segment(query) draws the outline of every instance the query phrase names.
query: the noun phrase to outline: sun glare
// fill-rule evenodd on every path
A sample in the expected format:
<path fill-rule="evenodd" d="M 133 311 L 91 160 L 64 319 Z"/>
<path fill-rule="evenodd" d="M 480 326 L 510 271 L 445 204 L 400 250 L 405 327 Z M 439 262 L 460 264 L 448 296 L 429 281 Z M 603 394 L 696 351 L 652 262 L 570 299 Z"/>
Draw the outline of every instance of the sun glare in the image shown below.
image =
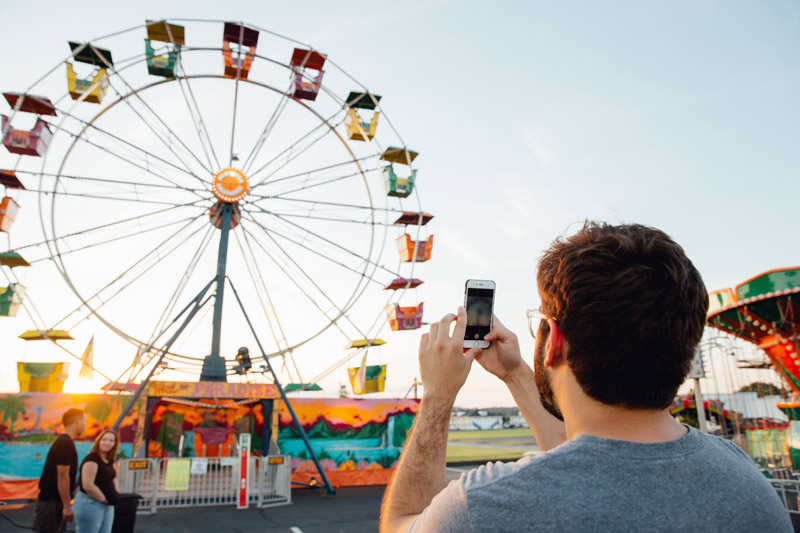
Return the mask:
<path fill-rule="evenodd" d="M 64 392 L 71 393 L 96 393 L 100 392 L 100 384 L 84 378 L 71 378 L 66 381 L 64 388 Z"/>

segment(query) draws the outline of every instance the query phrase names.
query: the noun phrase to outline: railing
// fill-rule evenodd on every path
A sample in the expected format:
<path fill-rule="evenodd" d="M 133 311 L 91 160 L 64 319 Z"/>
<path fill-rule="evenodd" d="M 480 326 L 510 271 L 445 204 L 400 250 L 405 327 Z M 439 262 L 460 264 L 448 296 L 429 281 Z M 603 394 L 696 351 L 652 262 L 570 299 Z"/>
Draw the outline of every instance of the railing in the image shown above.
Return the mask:
<path fill-rule="evenodd" d="M 183 490 L 167 490 L 167 464 L 179 458 L 124 459 L 118 462 L 119 489 L 121 493 L 135 493 L 141 497 L 138 511 L 146 513 L 155 513 L 158 508 L 222 505 L 235 505 L 237 501 L 239 472 L 239 457 L 214 457 L 195 460 L 200 468 L 190 470 L 187 489 Z M 291 504 L 291 460 L 289 456 L 250 457 L 248 485 L 249 489 L 249 503 L 261 507 Z"/>
<path fill-rule="evenodd" d="M 789 513 L 791 515 L 800 515 L 800 481 L 796 480 L 780 480 L 774 479 L 769 481 L 776 490 L 783 503 L 785 508 Z"/>

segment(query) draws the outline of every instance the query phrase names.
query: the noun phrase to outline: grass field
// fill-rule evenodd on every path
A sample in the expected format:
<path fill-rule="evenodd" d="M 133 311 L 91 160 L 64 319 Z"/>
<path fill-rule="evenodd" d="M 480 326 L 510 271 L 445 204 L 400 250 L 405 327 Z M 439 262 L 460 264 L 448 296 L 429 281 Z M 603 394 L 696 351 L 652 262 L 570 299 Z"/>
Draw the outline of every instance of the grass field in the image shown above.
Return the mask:
<path fill-rule="evenodd" d="M 532 437 L 532 431 L 528 428 L 515 428 L 511 429 L 485 430 L 451 431 L 448 436 L 448 441 L 452 441 L 470 439 L 486 439 L 522 437 Z"/>
<path fill-rule="evenodd" d="M 513 428 L 515 429 L 455 431 L 448 434 L 447 457 L 448 463 L 502 461 L 516 460 L 522 457 L 526 451 L 538 450 L 531 432 L 528 428 Z M 503 448 L 509 446 L 517 447 L 521 449 Z"/>

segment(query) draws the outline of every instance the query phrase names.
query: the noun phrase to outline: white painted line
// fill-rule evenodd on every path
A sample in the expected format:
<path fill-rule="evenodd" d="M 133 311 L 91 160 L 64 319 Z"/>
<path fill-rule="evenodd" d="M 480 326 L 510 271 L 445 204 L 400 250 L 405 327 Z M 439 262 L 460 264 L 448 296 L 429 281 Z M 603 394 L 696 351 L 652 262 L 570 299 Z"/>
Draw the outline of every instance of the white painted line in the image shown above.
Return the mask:
<path fill-rule="evenodd" d="M 304 533 L 297 527 L 291 527 L 290 529 L 291 533 Z"/>
<path fill-rule="evenodd" d="M 458 472 L 468 472 L 469 470 L 470 469 L 465 469 L 450 467 L 446 467 L 446 471 L 447 470 Z"/>

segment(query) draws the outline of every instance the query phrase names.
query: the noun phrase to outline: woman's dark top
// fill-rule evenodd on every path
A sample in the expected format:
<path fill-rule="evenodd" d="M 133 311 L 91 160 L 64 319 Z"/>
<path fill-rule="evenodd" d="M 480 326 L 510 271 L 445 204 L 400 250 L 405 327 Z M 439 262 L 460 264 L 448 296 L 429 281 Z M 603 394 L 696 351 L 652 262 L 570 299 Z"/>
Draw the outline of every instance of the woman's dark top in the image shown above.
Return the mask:
<path fill-rule="evenodd" d="M 116 473 L 113 460 L 107 462 L 103 461 L 99 454 L 95 453 L 90 453 L 82 461 L 80 470 L 83 471 L 83 465 L 89 462 L 93 462 L 98 465 L 97 472 L 94 483 L 103 494 L 110 505 L 115 505 L 118 500 L 118 495 L 114 484 L 114 480 Z M 80 490 L 86 493 L 84 489 L 82 475 L 80 481 Z"/>

